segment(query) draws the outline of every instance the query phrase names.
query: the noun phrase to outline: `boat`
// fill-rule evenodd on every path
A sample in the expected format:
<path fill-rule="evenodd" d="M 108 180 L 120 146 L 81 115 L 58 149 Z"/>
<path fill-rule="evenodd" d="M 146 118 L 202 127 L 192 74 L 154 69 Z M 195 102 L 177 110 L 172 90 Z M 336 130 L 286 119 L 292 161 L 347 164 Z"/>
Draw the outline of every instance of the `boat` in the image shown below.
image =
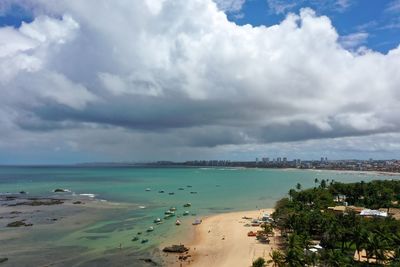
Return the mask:
<path fill-rule="evenodd" d="M 197 225 L 201 224 L 202 220 L 201 219 L 197 219 L 191 224 L 193 225 Z"/>
<path fill-rule="evenodd" d="M 177 226 L 181 225 L 181 221 L 180 220 L 176 220 L 176 223 L 175 223 Z"/>
<path fill-rule="evenodd" d="M 151 189 L 150 188 L 146 188 L 145 191 L 151 191 Z"/>
<path fill-rule="evenodd" d="M 144 244 L 142 243 L 146 243 L 150 240 L 146 239 L 142 239 L 141 243 Z"/>
<path fill-rule="evenodd" d="M 167 194 L 171 195 L 174 195 L 176 193 L 173 192 L 171 192 Z"/>
<path fill-rule="evenodd" d="M 184 188 L 178 188 L 178 190 L 184 190 Z"/>
<path fill-rule="evenodd" d="M 177 210 L 176 207 L 172 207 L 168 210 L 172 211 L 176 211 Z"/>
<path fill-rule="evenodd" d="M 191 191 L 190 194 L 197 194 L 197 192 L 195 191 Z"/>
<path fill-rule="evenodd" d="M 182 206 L 184 207 L 190 207 L 191 205 L 191 203 L 187 203 Z"/>
<path fill-rule="evenodd" d="M 189 215 L 189 211 L 184 211 L 183 216 L 185 216 Z"/>
<path fill-rule="evenodd" d="M 150 232 L 154 231 L 154 227 L 151 226 L 145 231 Z"/>
<path fill-rule="evenodd" d="M 160 223 L 161 221 L 161 219 L 160 218 L 156 218 L 154 221 L 154 223 Z"/>
<path fill-rule="evenodd" d="M 252 237 L 258 236 L 257 235 L 257 233 L 252 231 L 248 232 L 247 236 Z"/>
<path fill-rule="evenodd" d="M 143 232 L 138 232 L 137 235 L 141 235 L 142 233 Z"/>
<path fill-rule="evenodd" d="M 134 241 L 138 241 L 140 239 L 137 237 L 135 237 L 131 240 Z"/>
<path fill-rule="evenodd" d="M 187 185 L 188 189 L 189 188 L 193 187 L 191 185 Z"/>
<path fill-rule="evenodd" d="M 159 193 L 164 193 L 165 191 L 164 190 L 160 190 L 160 191 L 157 192 Z"/>
<path fill-rule="evenodd" d="M 163 213 L 166 215 L 170 215 L 174 214 L 174 211 L 168 210 Z"/>
<path fill-rule="evenodd" d="M 266 244 L 270 243 L 270 241 L 268 237 L 269 236 L 262 235 L 261 236 L 257 236 L 256 238 L 259 242 L 264 243 L 268 243 Z"/>

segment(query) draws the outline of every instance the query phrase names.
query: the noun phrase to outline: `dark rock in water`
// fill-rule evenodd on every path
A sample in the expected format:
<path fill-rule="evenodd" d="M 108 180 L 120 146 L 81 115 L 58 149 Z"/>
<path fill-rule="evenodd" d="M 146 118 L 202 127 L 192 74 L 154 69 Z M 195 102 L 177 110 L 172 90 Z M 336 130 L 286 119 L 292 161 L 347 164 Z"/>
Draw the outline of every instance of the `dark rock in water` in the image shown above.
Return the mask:
<path fill-rule="evenodd" d="M 7 223 L 7 227 L 16 227 L 27 226 L 31 226 L 34 224 L 26 223 L 23 221 L 14 221 L 16 222 L 12 222 L 8 224 Z"/>
<path fill-rule="evenodd" d="M 174 253 L 183 253 L 188 251 L 189 249 L 184 246 L 184 245 L 173 245 L 169 247 L 165 247 L 163 250 L 163 252 Z"/>
<path fill-rule="evenodd" d="M 10 212 L 10 214 L 21 214 L 23 212 L 17 211 L 14 211 Z"/>
<path fill-rule="evenodd" d="M 69 190 L 65 189 L 58 188 L 54 190 L 52 191 L 54 192 L 69 192 Z"/>
<path fill-rule="evenodd" d="M 64 202 L 58 199 L 51 199 L 49 200 L 35 200 L 33 201 L 29 204 L 27 204 L 33 206 L 50 205 L 56 205 L 63 204 Z"/>
<path fill-rule="evenodd" d="M 158 266 L 158 263 L 157 263 L 150 258 L 140 258 L 142 259 L 138 259 L 146 263 L 153 264 L 151 265 Z"/>
<path fill-rule="evenodd" d="M 8 261 L 8 258 L 4 257 L 2 258 L 0 258 L 0 263 L 2 263 Z"/>
<path fill-rule="evenodd" d="M 7 206 L 19 206 L 23 205 L 32 206 L 40 206 L 44 205 L 46 206 L 53 205 L 57 205 L 65 203 L 62 200 L 58 199 L 32 199 L 29 201 L 19 202 L 15 204 L 11 204 Z"/>
<path fill-rule="evenodd" d="M 76 201 L 74 202 L 72 203 L 74 204 L 85 204 L 81 201 Z"/>

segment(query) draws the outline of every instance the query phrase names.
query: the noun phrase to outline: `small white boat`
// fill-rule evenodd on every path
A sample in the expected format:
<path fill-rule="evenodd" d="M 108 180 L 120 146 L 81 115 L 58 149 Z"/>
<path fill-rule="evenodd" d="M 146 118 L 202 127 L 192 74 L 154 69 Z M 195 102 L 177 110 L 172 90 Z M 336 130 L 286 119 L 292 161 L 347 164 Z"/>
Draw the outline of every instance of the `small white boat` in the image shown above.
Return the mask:
<path fill-rule="evenodd" d="M 154 227 L 150 226 L 147 230 L 147 232 L 151 232 L 154 231 Z"/>
<path fill-rule="evenodd" d="M 168 210 L 172 211 L 176 211 L 177 210 L 176 207 L 172 207 Z"/>
<path fill-rule="evenodd" d="M 177 226 L 181 225 L 181 221 L 180 220 L 176 220 L 176 223 L 175 223 Z"/>
<path fill-rule="evenodd" d="M 182 206 L 184 207 L 189 207 L 193 204 L 189 203 L 187 203 Z"/>
<path fill-rule="evenodd" d="M 151 191 L 151 189 L 150 188 L 146 188 L 145 191 Z"/>
<path fill-rule="evenodd" d="M 183 216 L 185 216 L 189 215 L 189 211 L 184 211 Z"/>
<path fill-rule="evenodd" d="M 160 218 L 156 218 L 154 221 L 154 223 L 160 223 L 161 221 L 161 219 Z"/>
<path fill-rule="evenodd" d="M 201 224 L 202 220 L 201 219 L 197 219 L 191 224 L 193 225 L 197 225 Z"/>

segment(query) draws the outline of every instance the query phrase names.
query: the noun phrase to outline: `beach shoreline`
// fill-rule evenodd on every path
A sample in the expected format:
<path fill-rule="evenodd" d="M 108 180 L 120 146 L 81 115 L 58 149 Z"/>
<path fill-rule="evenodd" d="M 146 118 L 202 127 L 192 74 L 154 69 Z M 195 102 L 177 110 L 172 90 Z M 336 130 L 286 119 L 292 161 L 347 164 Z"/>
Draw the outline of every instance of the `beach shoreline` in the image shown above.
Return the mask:
<path fill-rule="evenodd" d="M 261 230 L 261 227 L 245 227 L 244 225 L 250 222 L 250 219 L 244 219 L 244 217 L 253 218 L 261 218 L 264 213 L 271 214 L 274 210 L 270 208 L 264 209 L 224 213 L 208 216 L 202 219 L 202 224 L 185 229 L 180 237 L 174 237 L 160 245 L 160 250 L 167 245 L 178 244 L 183 244 L 190 249 L 186 256 L 190 255 L 185 261 L 178 259 L 183 254 L 162 253 L 163 265 L 171 267 L 182 266 L 207 267 L 212 266 L 251 266 L 252 262 L 259 257 L 263 257 L 265 260 L 269 260 L 271 251 L 278 248 L 278 243 L 272 236 L 270 244 L 263 244 L 257 241 L 255 237 L 248 237 L 247 232 Z"/>

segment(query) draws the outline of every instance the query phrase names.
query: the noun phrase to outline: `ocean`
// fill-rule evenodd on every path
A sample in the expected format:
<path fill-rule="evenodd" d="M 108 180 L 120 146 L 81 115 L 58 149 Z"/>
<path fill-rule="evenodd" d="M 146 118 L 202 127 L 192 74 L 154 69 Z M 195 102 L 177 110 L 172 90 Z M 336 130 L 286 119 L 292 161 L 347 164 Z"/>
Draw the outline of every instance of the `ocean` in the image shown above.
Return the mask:
<path fill-rule="evenodd" d="M 333 180 L 342 182 L 369 181 L 375 179 L 399 179 L 400 176 L 374 173 L 306 170 L 278 169 L 212 168 L 150 168 L 128 167 L 0 167 L 0 194 L 27 191 L 29 196 L 54 196 L 53 190 L 57 188 L 68 188 L 71 192 L 56 194 L 70 197 L 83 195 L 105 204 L 109 203 L 108 208 L 90 211 L 86 210 L 81 215 L 82 223 L 69 223 L 67 210 L 57 223 L 46 226 L 39 226 L 33 230 L 21 229 L 23 233 L 17 239 L 12 235 L 8 238 L 7 231 L 16 231 L 0 226 L 0 251 L 8 251 L 7 255 L 16 256 L 23 259 L 12 264 L 12 259 L 4 266 L 19 266 L 34 262 L 38 251 L 43 252 L 39 257 L 48 257 L 38 263 L 52 262 L 56 266 L 109 266 L 111 258 L 122 249 L 136 255 L 153 255 L 159 244 L 180 233 L 181 229 L 188 229 L 194 219 L 217 213 L 262 208 L 272 208 L 277 200 L 287 195 L 288 191 L 299 183 L 305 188 L 313 187 L 315 178 Z M 157 226 L 153 222 L 154 218 L 164 218 L 164 211 L 172 207 L 177 207 L 176 213 L 183 222 L 182 228 L 176 226 L 174 217 Z M 139 232 L 143 232 L 137 243 L 131 240 Z M 185 210 L 189 211 L 190 216 L 181 216 Z M 145 232 L 151 226 L 155 227 L 153 232 Z M 191 203 L 192 207 L 184 208 L 184 203 Z M 148 239 L 148 243 L 140 244 L 141 239 Z"/>

